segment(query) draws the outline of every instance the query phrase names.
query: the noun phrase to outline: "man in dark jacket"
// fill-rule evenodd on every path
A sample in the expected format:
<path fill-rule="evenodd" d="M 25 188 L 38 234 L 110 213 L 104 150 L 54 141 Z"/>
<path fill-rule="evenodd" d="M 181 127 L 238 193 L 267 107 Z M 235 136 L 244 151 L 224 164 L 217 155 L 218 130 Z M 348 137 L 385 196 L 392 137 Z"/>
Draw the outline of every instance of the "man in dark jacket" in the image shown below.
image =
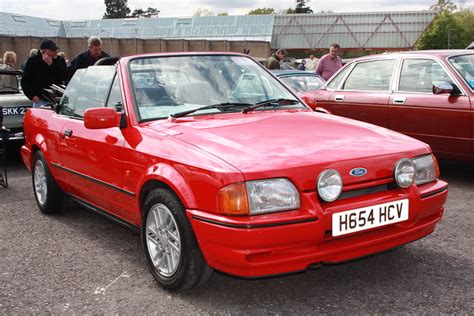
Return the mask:
<path fill-rule="evenodd" d="M 266 67 L 271 70 L 277 69 L 281 69 L 280 62 L 282 60 L 287 56 L 287 51 L 284 49 L 279 49 L 278 51 L 267 59 Z"/>
<path fill-rule="evenodd" d="M 111 56 L 102 50 L 102 40 L 98 37 L 93 36 L 88 39 L 88 50 L 85 51 L 77 55 L 70 63 L 68 67 L 69 79 L 73 76 L 76 70 L 79 69 L 86 68 L 93 65 L 100 59 L 105 57 L 109 57 Z"/>
<path fill-rule="evenodd" d="M 44 39 L 41 43 L 39 52 L 31 57 L 27 60 L 21 81 L 21 85 L 24 93 L 29 99 L 33 101 L 33 107 L 39 107 L 48 103 L 44 98 L 42 92 L 43 88 L 47 88 L 53 84 L 64 84 L 67 79 L 67 67 L 63 58 L 57 55 L 58 47 L 52 40 Z"/>

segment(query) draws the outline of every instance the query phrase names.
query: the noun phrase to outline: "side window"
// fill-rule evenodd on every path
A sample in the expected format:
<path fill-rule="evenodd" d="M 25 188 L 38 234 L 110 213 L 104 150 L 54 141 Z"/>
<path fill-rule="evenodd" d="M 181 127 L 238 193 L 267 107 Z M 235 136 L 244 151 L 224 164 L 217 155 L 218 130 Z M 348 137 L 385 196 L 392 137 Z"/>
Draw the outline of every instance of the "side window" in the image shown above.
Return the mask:
<path fill-rule="evenodd" d="M 119 80 L 118 75 L 115 75 L 114 79 L 109 96 L 106 107 L 110 107 L 115 108 L 117 112 L 122 112 L 123 106 L 123 104 Z"/>
<path fill-rule="evenodd" d="M 343 86 L 343 90 L 358 90 L 381 91 L 389 91 L 390 87 L 391 79 L 395 63 L 395 60 L 379 60 L 377 61 L 370 61 L 357 64 L 349 75 Z"/>
<path fill-rule="evenodd" d="M 78 96 L 79 91 L 82 80 L 86 72 L 86 69 L 78 69 L 75 73 L 68 85 L 59 105 L 59 114 L 69 116 L 74 116 L 75 103 Z"/>
<path fill-rule="evenodd" d="M 347 65 L 338 73 L 332 81 L 328 83 L 327 88 L 332 89 L 336 89 L 339 85 L 342 80 L 345 76 L 351 66 L 349 65 Z"/>
<path fill-rule="evenodd" d="M 404 60 L 401 72 L 399 86 L 399 91 L 417 92 L 432 93 L 433 84 L 445 81 L 451 82 L 451 80 L 440 64 L 438 62 L 431 59 L 407 59 Z"/>
<path fill-rule="evenodd" d="M 82 80 L 76 101 L 74 107 L 74 117 L 83 117 L 83 114 L 86 109 L 98 107 L 105 107 L 106 101 L 115 72 L 115 66 L 99 66 L 95 67 L 89 67 Z"/>

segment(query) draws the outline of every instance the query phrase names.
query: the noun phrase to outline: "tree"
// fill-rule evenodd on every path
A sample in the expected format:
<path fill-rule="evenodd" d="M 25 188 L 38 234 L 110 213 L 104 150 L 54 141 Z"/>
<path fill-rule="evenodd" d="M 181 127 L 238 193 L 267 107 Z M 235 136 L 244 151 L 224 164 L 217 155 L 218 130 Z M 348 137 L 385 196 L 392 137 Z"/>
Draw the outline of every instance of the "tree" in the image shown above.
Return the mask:
<path fill-rule="evenodd" d="M 215 14 L 214 12 L 205 8 L 199 8 L 199 10 L 198 8 L 194 14 L 194 16 L 214 16 Z"/>
<path fill-rule="evenodd" d="M 286 13 L 289 14 L 304 14 L 313 13 L 313 10 L 309 7 L 308 2 L 309 4 L 310 0 L 296 0 L 296 5 L 295 9 L 289 8 Z"/>
<path fill-rule="evenodd" d="M 228 16 L 228 12 L 221 12 L 216 15 L 220 16 Z"/>
<path fill-rule="evenodd" d="M 103 17 L 103 19 L 108 19 L 125 18 L 129 15 L 131 11 L 128 7 L 127 2 L 129 1 L 125 0 L 104 0 L 106 8 L 106 11 Z"/>
<path fill-rule="evenodd" d="M 454 12 L 457 8 L 457 6 L 450 0 L 438 0 L 438 2 L 430 7 L 429 9 L 433 11 L 437 11 L 437 12 L 441 13 L 450 12 L 448 13 Z"/>
<path fill-rule="evenodd" d="M 275 10 L 272 8 L 259 8 L 252 10 L 248 12 L 248 15 L 265 15 L 276 14 Z"/>
<path fill-rule="evenodd" d="M 424 50 L 427 49 L 435 49 L 458 48 L 463 48 L 467 46 L 466 39 L 461 38 L 464 31 L 463 27 L 459 24 L 453 13 L 445 12 L 437 15 L 430 26 L 422 35 L 418 40 L 415 48 Z"/>
<path fill-rule="evenodd" d="M 465 48 L 466 47 L 473 41 L 474 41 L 474 12 L 472 9 L 466 8 L 459 11 L 454 14 L 456 20 L 459 26 L 460 25 L 463 29 L 463 33 L 462 31 L 461 37 L 464 41 L 461 48 Z"/>
<path fill-rule="evenodd" d="M 145 12 L 142 8 L 135 9 L 131 15 L 131 17 L 136 17 L 151 18 L 158 17 L 158 16 L 160 12 L 158 9 L 149 7 Z"/>

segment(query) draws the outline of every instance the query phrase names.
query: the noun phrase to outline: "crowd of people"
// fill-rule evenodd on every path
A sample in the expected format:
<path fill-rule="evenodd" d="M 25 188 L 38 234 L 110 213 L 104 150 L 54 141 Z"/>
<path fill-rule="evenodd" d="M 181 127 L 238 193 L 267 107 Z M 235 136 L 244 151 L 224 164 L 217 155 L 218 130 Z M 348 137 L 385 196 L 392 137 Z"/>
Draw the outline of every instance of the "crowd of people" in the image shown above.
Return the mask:
<path fill-rule="evenodd" d="M 308 59 L 303 59 L 296 69 L 300 70 L 313 71 L 320 75 L 324 80 L 327 80 L 342 67 L 342 60 L 339 54 L 340 49 L 340 45 L 336 43 L 332 43 L 329 49 L 329 53 L 324 55 L 318 60 L 314 55 L 310 55 Z M 279 49 L 267 59 L 266 66 L 269 70 L 282 69 L 282 65 L 285 61 L 288 56 L 287 50 L 283 49 Z"/>
<path fill-rule="evenodd" d="M 94 65 L 97 61 L 105 57 L 111 57 L 107 53 L 102 50 L 102 40 L 98 37 L 92 36 L 87 40 L 88 46 L 87 50 L 79 54 L 69 61 L 65 53 L 59 51 L 59 48 L 53 40 L 49 39 L 42 40 L 39 49 L 31 49 L 30 56 L 20 67 L 23 72 L 21 82 L 21 86 L 25 95 L 33 102 L 33 107 L 38 107 L 48 104 L 42 94 L 43 88 L 47 88 L 53 84 L 61 85 L 67 84 L 77 70 L 83 68 Z M 320 75 L 323 79 L 327 80 L 342 67 L 342 61 L 339 55 L 340 46 L 334 42 L 329 49 L 329 53 L 323 56 L 318 60 L 314 55 L 310 55 L 309 58 L 302 61 L 296 69 L 300 70 L 313 71 Z M 284 62 L 289 53 L 284 49 L 279 49 L 267 59 L 266 65 L 269 70 L 281 69 Z M 0 64 L 0 70 L 17 70 L 17 54 L 11 50 L 4 53 L 2 62 Z M 0 90 L 18 90 L 18 79 L 14 76 L 0 75 Z"/>
<path fill-rule="evenodd" d="M 49 103 L 44 99 L 42 92 L 43 88 L 47 88 L 53 84 L 59 85 L 63 85 L 67 84 L 77 70 L 83 68 L 94 65 L 97 61 L 105 57 L 111 57 L 107 53 L 102 50 L 102 42 L 100 38 L 93 36 L 88 39 L 88 46 L 87 50 L 79 54 L 69 61 L 66 54 L 60 51 L 60 49 L 54 41 L 50 39 L 42 39 L 39 49 L 31 49 L 30 56 L 20 67 L 23 72 L 20 84 L 24 94 L 33 102 L 33 107 L 40 107 Z M 6 51 L 0 66 L 0 70 L 17 70 L 17 56 L 15 52 L 11 51 Z M 0 90 L 18 90 L 18 82 L 16 76 L 0 75 Z"/>

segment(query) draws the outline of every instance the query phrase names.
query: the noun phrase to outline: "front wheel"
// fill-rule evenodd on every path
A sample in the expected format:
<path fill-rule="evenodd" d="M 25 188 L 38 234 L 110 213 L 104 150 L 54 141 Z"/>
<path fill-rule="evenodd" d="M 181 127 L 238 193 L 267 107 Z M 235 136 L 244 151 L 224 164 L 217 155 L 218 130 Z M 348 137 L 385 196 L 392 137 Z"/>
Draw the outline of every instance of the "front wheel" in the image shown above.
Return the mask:
<path fill-rule="evenodd" d="M 143 246 L 145 250 L 147 259 L 153 276 L 163 288 L 170 290 L 189 289 L 205 282 L 212 275 L 212 270 L 207 265 L 200 250 L 190 224 L 185 215 L 185 208 L 177 196 L 169 190 L 162 188 L 156 188 L 146 198 L 143 209 L 142 226 L 141 233 Z"/>
<path fill-rule="evenodd" d="M 32 168 L 32 181 L 35 198 L 38 206 L 41 212 L 47 214 L 57 213 L 61 210 L 64 197 L 63 193 L 57 184 L 49 169 L 46 161 L 42 153 L 38 151 L 35 153 Z"/>

